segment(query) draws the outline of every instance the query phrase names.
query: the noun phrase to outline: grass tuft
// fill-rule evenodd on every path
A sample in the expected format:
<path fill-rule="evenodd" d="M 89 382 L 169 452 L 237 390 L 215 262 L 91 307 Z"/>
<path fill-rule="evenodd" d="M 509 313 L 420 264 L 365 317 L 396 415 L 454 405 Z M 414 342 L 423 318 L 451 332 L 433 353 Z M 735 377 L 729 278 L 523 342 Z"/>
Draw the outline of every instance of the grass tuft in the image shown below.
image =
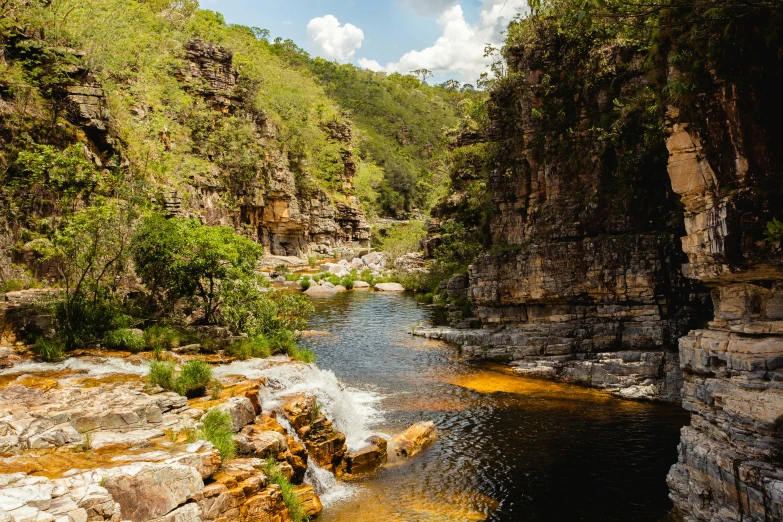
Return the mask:
<path fill-rule="evenodd" d="M 186 363 L 183 367 L 181 372 L 177 377 L 173 385 L 173 389 L 181 395 L 191 397 L 204 395 L 207 387 L 212 380 L 212 370 L 209 364 L 200 360 L 193 360 Z"/>
<path fill-rule="evenodd" d="M 144 337 L 139 335 L 132 330 L 127 328 L 123 328 L 110 331 L 104 336 L 103 342 L 104 346 L 110 349 L 117 350 L 123 350 L 135 353 L 143 351 L 147 347 Z"/>
<path fill-rule="evenodd" d="M 274 459 L 270 457 L 265 462 L 265 471 L 268 477 L 270 483 L 278 485 L 281 490 L 283 499 L 289 512 L 292 522 L 306 522 L 310 520 L 305 508 L 298 495 L 296 494 L 295 487 L 282 472 L 280 468 Z"/>
<path fill-rule="evenodd" d="M 37 354 L 41 359 L 47 362 L 52 362 L 60 360 L 64 358 L 65 350 L 65 346 L 63 341 L 57 338 L 51 339 L 39 337 L 32 348 L 33 352 Z"/>
<path fill-rule="evenodd" d="M 219 452 L 223 460 L 227 460 L 233 458 L 236 453 L 236 442 L 234 441 L 232 427 L 232 420 L 230 414 L 214 408 L 208 411 L 202 419 L 203 427 L 198 433 L 198 437 L 212 443 Z"/>

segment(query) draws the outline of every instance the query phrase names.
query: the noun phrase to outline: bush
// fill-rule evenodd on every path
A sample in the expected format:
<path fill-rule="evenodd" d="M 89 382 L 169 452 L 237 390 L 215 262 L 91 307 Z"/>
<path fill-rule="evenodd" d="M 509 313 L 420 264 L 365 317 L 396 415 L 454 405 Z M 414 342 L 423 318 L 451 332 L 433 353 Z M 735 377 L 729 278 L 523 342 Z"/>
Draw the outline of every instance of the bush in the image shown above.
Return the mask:
<path fill-rule="evenodd" d="M 350 276 L 346 276 L 341 279 L 341 280 L 340 284 L 349 290 L 353 289 L 355 284 L 355 279 Z"/>
<path fill-rule="evenodd" d="M 207 387 L 212 380 L 212 370 L 210 365 L 204 361 L 196 360 L 186 362 L 181 371 L 174 382 L 173 390 L 180 394 L 180 395 L 191 397 L 204 395 Z"/>
<path fill-rule="evenodd" d="M 163 350 L 170 350 L 180 345 L 180 333 L 172 327 L 157 325 L 149 328 L 144 332 L 144 340 L 147 348 L 154 351 Z"/>
<path fill-rule="evenodd" d="M 214 408 L 207 411 L 202 420 L 203 426 L 198 434 L 198 438 L 211 442 L 219 452 L 224 461 L 233 458 L 236 453 L 236 442 L 234 441 L 232 427 L 233 423 L 230 414 Z"/>
<path fill-rule="evenodd" d="M 40 337 L 36 339 L 36 340 L 32 350 L 36 354 L 43 360 L 47 362 L 53 362 L 64 358 L 65 348 L 64 342 L 60 339 L 55 338 L 51 339 Z"/>
<path fill-rule="evenodd" d="M 283 499 L 289 512 L 292 522 L 304 522 L 310 519 L 300 499 L 296 493 L 295 488 L 286 477 L 274 459 L 270 457 L 265 462 L 265 471 L 270 483 L 278 485 L 281 490 Z"/>
<path fill-rule="evenodd" d="M 153 386 L 158 386 L 169 391 L 174 389 L 174 384 L 175 366 L 172 362 L 166 361 L 153 360 L 150 364 L 148 379 L 149 384 Z"/>
<path fill-rule="evenodd" d="M 303 291 L 307 291 L 309 289 L 311 285 L 311 281 L 309 276 L 304 276 L 300 281 L 300 287 L 301 287 Z"/>
<path fill-rule="evenodd" d="M 375 282 L 375 277 L 373 273 L 370 269 L 364 269 L 359 275 L 359 279 L 365 282 L 366 282 L 372 286 L 374 286 Z"/>
<path fill-rule="evenodd" d="M 273 354 L 269 339 L 263 336 L 253 336 L 248 338 L 238 340 L 231 344 L 227 350 L 228 354 L 241 360 L 249 358 L 266 358 Z"/>
<path fill-rule="evenodd" d="M 286 282 L 287 281 L 292 282 L 297 281 L 302 277 L 301 274 L 295 273 L 293 274 L 289 274 L 285 275 Z"/>
<path fill-rule="evenodd" d="M 275 266 L 272 272 L 272 276 L 275 277 L 282 276 L 286 276 L 290 274 L 290 270 L 288 266 L 282 263 Z"/>
<path fill-rule="evenodd" d="M 143 351 L 146 346 L 145 338 L 130 329 L 124 328 L 123 329 L 113 330 L 109 332 L 104 336 L 103 343 L 105 347 L 115 350 L 126 350 L 135 353 Z"/>
<path fill-rule="evenodd" d="M 326 276 L 326 280 L 330 283 L 336 286 L 341 284 L 341 278 L 334 274 L 329 274 Z"/>

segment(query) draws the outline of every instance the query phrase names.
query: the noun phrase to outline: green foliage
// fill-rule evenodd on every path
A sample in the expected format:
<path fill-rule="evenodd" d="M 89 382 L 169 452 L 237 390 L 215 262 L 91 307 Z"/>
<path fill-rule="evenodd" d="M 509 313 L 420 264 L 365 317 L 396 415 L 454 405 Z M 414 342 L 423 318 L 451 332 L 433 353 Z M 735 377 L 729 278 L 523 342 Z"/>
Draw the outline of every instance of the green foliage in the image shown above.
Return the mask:
<path fill-rule="evenodd" d="M 340 284 L 346 288 L 348 290 L 350 290 L 354 288 L 355 282 L 355 278 L 351 276 L 345 276 L 340 280 Z"/>
<path fill-rule="evenodd" d="M 265 472 L 270 483 L 278 485 L 281 490 L 283 499 L 289 512 L 292 522 L 306 522 L 310 520 L 305 508 L 295 491 L 295 488 L 286 477 L 274 459 L 270 457 L 265 462 Z"/>
<path fill-rule="evenodd" d="M 132 329 L 123 328 L 107 332 L 103 340 L 103 345 L 109 349 L 118 350 L 126 350 L 134 353 L 143 351 L 147 345 L 144 336 L 136 334 Z"/>
<path fill-rule="evenodd" d="M 136 213 L 130 205 L 123 201 L 97 200 L 94 205 L 82 208 L 67 218 L 50 242 L 42 242 L 38 250 L 43 257 L 56 263 L 64 290 L 54 305 L 59 329 L 65 337 L 68 348 L 100 337 L 106 330 L 129 326 L 129 316 L 125 314 L 117 293 L 118 284 L 126 277 L 129 258 L 129 245 Z"/>
<path fill-rule="evenodd" d="M 209 364 L 200 360 L 193 360 L 186 362 L 181 371 L 175 380 L 173 386 L 173 390 L 183 396 L 202 395 L 212 380 L 212 370 Z"/>
<path fill-rule="evenodd" d="M 314 309 L 308 297 L 304 295 L 280 292 L 263 292 L 256 286 L 251 283 L 239 283 L 234 282 L 224 291 L 224 301 L 221 317 L 224 323 L 236 331 L 246 332 L 250 335 L 271 335 L 281 332 L 288 332 L 292 334 L 304 330 L 307 324 L 307 317 L 313 313 Z"/>
<path fill-rule="evenodd" d="M 286 276 L 290 274 L 290 268 L 286 265 L 281 263 L 275 266 L 272 272 L 272 276 L 274 277 L 281 276 Z"/>
<path fill-rule="evenodd" d="M 144 220 L 133 238 L 132 250 L 137 273 L 150 290 L 168 299 L 198 297 L 202 302 L 205 323 L 216 323 L 225 295 L 224 290 L 236 280 L 239 285 L 258 278 L 253 271 L 262 253 L 261 246 L 237 234 L 234 230 L 227 227 L 209 227 L 191 219 L 169 219 L 153 214 Z"/>
<path fill-rule="evenodd" d="M 170 350 L 180 345 L 180 333 L 175 329 L 169 326 L 163 325 L 155 325 L 144 331 L 144 340 L 147 348 L 154 351 L 159 350 Z"/>
<path fill-rule="evenodd" d="M 250 337 L 238 340 L 231 344 L 227 350 L 228 354 L 241 360 L 251 358 L 265 358 L 272 355 L 272 347 L 270 341 L 264 336 L 260 335 L 256 335 Z"/>
<path fill-rule="evenodd" d="M 236 454 L 236 442 L 234 441 L 232 428 L 233 422 L 229 414 L 213 407 L 204 416 L 201 421 L 204 425 L 198 432 L 198 438 L 211 442 L 219 452 L 224 461 L 233 458 Z"/>
<path fill-rule="evenodd" d="M 296 346 L 289 350 L 288 355 L 293 359 L 302 362 L 310 364 L 316 362 L 316 356 L 314 352 L 310 349 L 298 346 Z"/>
<path fill-rule="evenodd" d="M 375 277 L 371 269 L 364 269 L 359 275 L 359 279 L 371 285 L 372 286 L 374 286 L 375 282 Z"/>
<path fill-rule="evenodd" d="M 158 386 L 166 390 L 174 390 L 174 379 L 176 368 L 172 362 L 168 361 L 152 360 L 149 367 L 148 381 L 151 386 Z"/>
<path fill-rule="evenodd" d="M 426 230 L 423 222 L 411 220 L 406 224 L 394 224 L 391 228 L 381 232 L 379 240 L 379 249 L 390 254 L 392 259 L 400 257 L 409 252 L 417 252 L 421 250 L 421 242 L 426 236 Z"/>
<path fill-rule="evenodd" d="M 42 359 L 47 362 L 53 362 L 63 359 L 65 352 L 65 344 L 61 339 L 55 338 L 49 338 L 39 337 L 36 340 L 31 350 Z"/>
<path fill-rule="evenodd" d="M 311 284 L 311 280 L 309 276 L 305 276 L 299 281 L 300 285 L 300 286 L 303 291 L 307 291 L 310 288 Z"/>
<path fill-rule="evenodd" d="M 286 281 L 293 282 L 298 281 L 302 276 L 301 274 L 295 273 L 293 274 L 289 274 L 285 276 Z"/>
<path fill-rule="evenodd" d="M 765 241 L 769 244 L 779 243 L 779 242 L 783 241 L 783 222 L 774 217 L 771 222 L 767 223 L 767 227 L 765 233 Z"/>

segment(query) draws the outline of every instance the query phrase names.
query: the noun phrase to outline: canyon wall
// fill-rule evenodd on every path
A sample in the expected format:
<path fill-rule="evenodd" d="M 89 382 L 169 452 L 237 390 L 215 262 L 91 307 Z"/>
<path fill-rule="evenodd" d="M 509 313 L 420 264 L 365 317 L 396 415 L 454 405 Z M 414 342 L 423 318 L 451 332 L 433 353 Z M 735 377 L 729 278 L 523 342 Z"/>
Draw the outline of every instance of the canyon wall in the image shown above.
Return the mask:
<path fill-rule="evenodd" d="M 783 263 L 779 241 L 764 236 L 766 224 L 782 214 L 780 126 L 773 116 L 775 97 L 766 98 L 761 90 L 743 89 L 731 83 L 719 81 L 700 94 L 697 105 L 687 116 L 676 108 L 670 108 L 667 121 L 669 158 L 668 169 L 673 189 L 683 198 L 686 233 L 682 239 L 682 248 L 689 258 L 683 268 L 686 276 L 711 285 L 715 316 L 705 328 L 693 330 L 679 340 L 680 358 L 684 374 L 683 407 L 691 412 L 691 424 L 682 430 L 678 464 L 673 466 L 667 478 L 677 513 L 688 521 L 783 521 Z"/>
<path fill-rule="evenodd" d="M 493 90 L 489 113 L 490 123 L 485 137 L 462 137 L 462 143 L 482 141 L 495 153 L 486 179 L 492 214 L 486 228 L 492 245 L 470 268 L 467 295 L 483 328 L 430 334 L 463 344 L 463 352 L 473 357 L 509 360 L 520 374 L 558 378 L 605 388 L 623 396 L 678 401 L 681 384 L 676 340 L 687 333 L 710 310 L 706 292 L 683 276 L 681 266 L 685 259 L 678 242 L 683 230 L 675 194 L 670 190 L 665 171 L 666 153 L 662 139 L 648 145 L 631 109 L 611 126 L 597 118 L 646 95 L 648 87 L 639 50 L 621 41 L 599 41 L 583 51 L 588 59 L 604 64 L 598 72 L 574 67 L 557 50 L 567 43 L 547 34 L 540 40 L 527 40 L 506 49 L 510 77 Z M 460 212 L 459 190 L 481 176 L 469 167 L 457 170 L 452 183 L 457 191 L 435 211 L 442 220 Z M 574 95 L 569 85 L 557 85 L 557 79 L 573 74 L 577 85 L 594 84 Z M 546 114 L 565 113 L 567 122 L 554 133 Z"/>

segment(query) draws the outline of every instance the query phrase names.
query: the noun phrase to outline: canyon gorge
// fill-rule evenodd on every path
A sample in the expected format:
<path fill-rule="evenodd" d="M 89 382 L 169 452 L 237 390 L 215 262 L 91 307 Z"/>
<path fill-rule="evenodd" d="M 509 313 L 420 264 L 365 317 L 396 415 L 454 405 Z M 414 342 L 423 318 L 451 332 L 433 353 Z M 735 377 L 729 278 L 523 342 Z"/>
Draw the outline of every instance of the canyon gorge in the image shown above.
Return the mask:
<path fill-rule="evenodd" d="M 0 165 L 4 170 L 0 202 L 0 522 L 288 521 L 501 520 L 681 520 L 687 522 L 783 522 L 783 223 L 783 88 L 780 2 L 675 3 L 529 2 L 531 14 L 511 21 L 501 51 L 479 90 L 430 85 L 409 75 L 376 73 L 311 57 L 290 41 L 271 41 L 258 30 L 226 23 L 219 14 L 180 3 L 104 0 L 79 7 L 60 27 L 48 25 L 51 4 L 10 1 L 0 39 Z M 211 376 L 189 386 L 183 375 L 202 363 Z M 111 37 L 93 16 L 116 17 Z M 374 92 L 387 105 L 371 106 L 365 93 Z M 584 448 L 580 433 L 589 433 L 596 449 Z"/>

